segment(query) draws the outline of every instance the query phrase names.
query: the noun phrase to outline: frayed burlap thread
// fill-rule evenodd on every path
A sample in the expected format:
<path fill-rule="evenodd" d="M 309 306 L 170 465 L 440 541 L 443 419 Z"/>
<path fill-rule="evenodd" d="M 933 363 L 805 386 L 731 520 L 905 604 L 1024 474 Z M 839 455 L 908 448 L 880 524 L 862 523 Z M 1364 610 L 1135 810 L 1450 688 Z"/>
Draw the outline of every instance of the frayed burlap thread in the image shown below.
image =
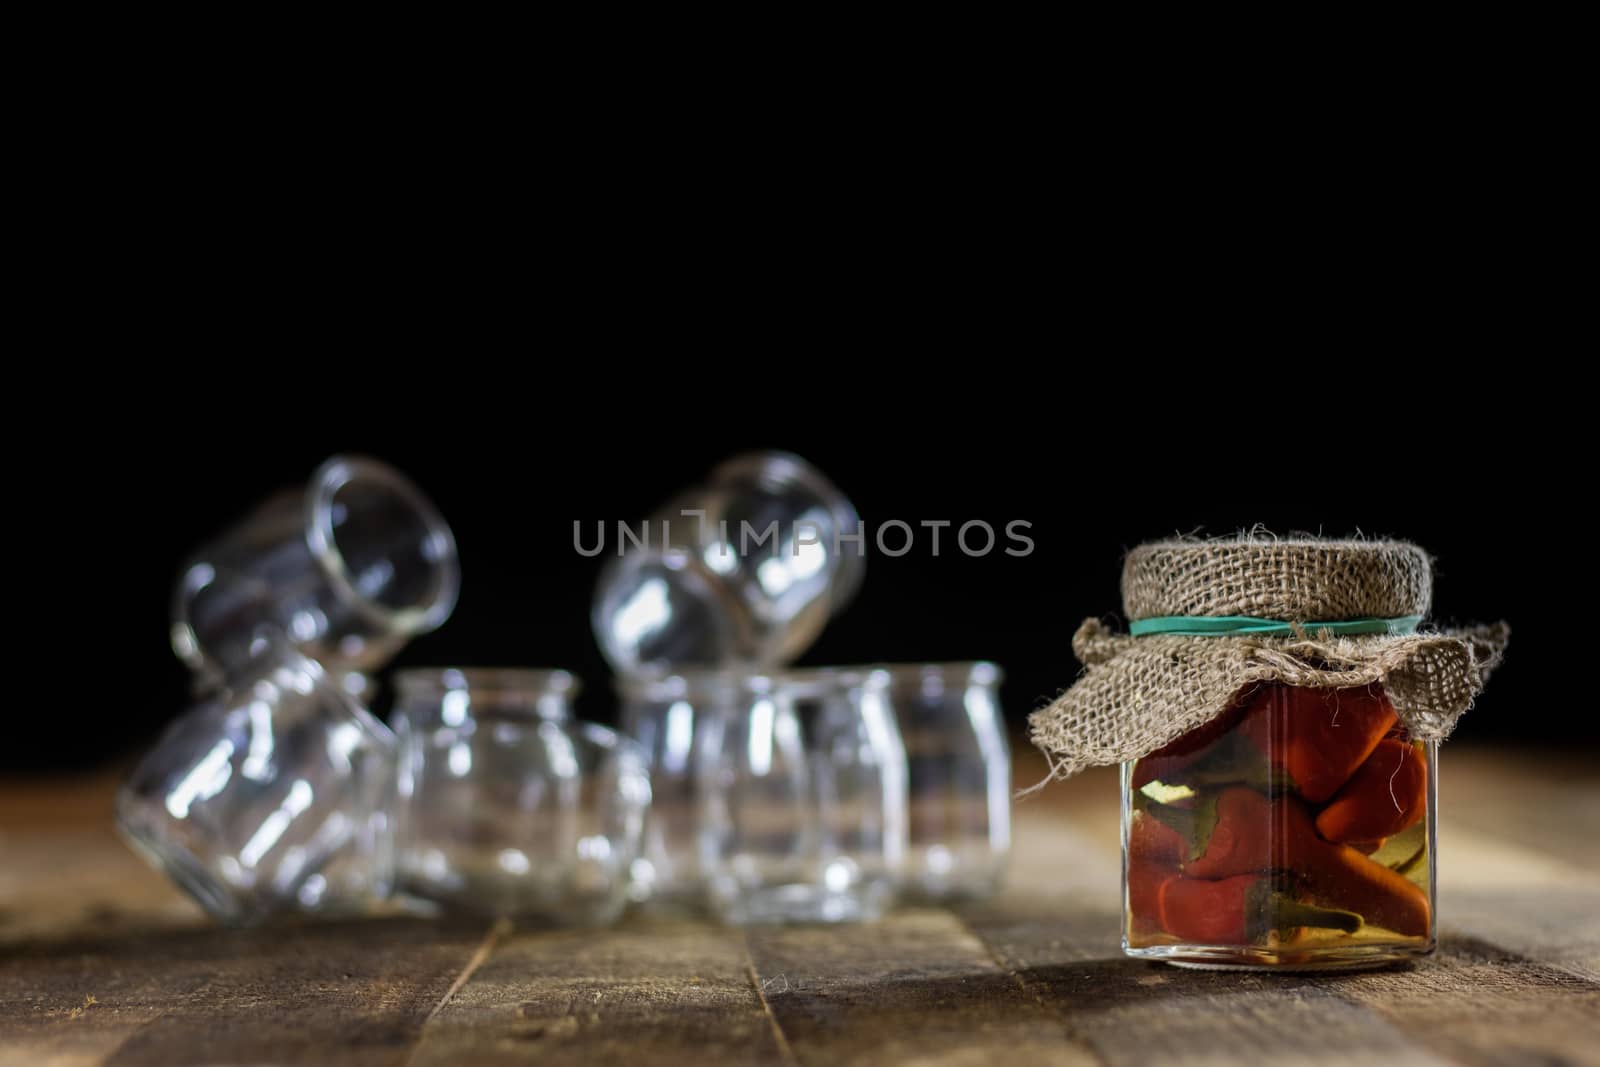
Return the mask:
<path fill-rule="evenodd" d="M 1077 681 L 1054 702 L 1030 716 L 1030 738 L 1050 761 L 1052 779 L 1070 776 L 1090 766 L 1114 764 L 1144 756 L 1222 713 L 1245 687 L 1267 681 L 1314 688 L 1342 688 L 1381 683 L 1405 726 L 1420 740 L 1443 740 L 1480 691 L 1507 645 L 1510 629 L 1503 623 L 1461 630 L 1407 635 L 1336 636 L 1305 627 L 1285 637 L 1152 635 L 1137 638 L 1114 632 L 1097 618 L 1082 623 L 1071 644 L 1084 669 Z M 1287 621 L 1425 615 L 1431 601 L 1431 568 L 1425 552 L 1401 541 L 1235 540 L 1223 542 L 1163 542 L 1134 549 L 1123 568 L 1124 600 L 1130 619 L 1175 615 L 1250 615 Z"/>

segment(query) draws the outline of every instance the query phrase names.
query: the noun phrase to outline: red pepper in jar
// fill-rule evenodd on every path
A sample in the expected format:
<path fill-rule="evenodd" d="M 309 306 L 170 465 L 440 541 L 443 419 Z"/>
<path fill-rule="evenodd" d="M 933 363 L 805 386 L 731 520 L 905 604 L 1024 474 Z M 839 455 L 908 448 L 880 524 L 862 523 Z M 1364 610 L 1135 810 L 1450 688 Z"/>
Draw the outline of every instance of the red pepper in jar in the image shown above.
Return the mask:
<path fill-rule="evenodd" d="M 1274 833 L 1286 855 L 1274 860 L 1297 875 L 1315 901 L 1358 912 L 1368 923 L 1411 937 L 1426 937 L 1430 922 L 1430 905 L 1426 894 L 1403 875 L 1377 863 L 1348 845 L 1327 842 L 1319 837 L 1309 812 L 1296 798 L 1285 796 L 1274 802 Z"/>
<path fill-rule="evenodd" d="M 1132 787 L 1137 790 L 1155 780 L 1170 784 L 1187 781 L 1189 769 L 1213 752 L 1217 743 L 1227 738 L 1239 720 L 1246 707 L 1246 700 L 1239 699 L 1225 712 L 1138 760 L 1132 772 Z"/>
<path fill-rule="evenodd" d="M 1145 809 L 1185 837 L 1186 856 L 1180 867 L 1188 879 L 1224 879 L 1276 869 L 1297 875 L 1317 904 L 1355 911 L 1371 923 L 1407 936 L 1426 936 L 1430 914 L 1426 894 L 1404 876 L 1372 861 L 1355 848 L 1322 840 L 1306 807 L 1297 798 L 1283 794 L 1271 800 L 1246 787 L 1231 787 L 1202 798 L 1189 810 L 1151 803 Z"/>
<path fill-rule="evenodd" d="M 1339 689 L 1314 689 L 1267 684 L 1257 691 L 1244 715 L 1240 730 L 1274 767 L 1286 771 L 1300 795 L 1315 805 L 1331 798 L 1371 754 L 1379 742 L 1396 723 L 1394 710 L 1379 686 Z"/>
<path fill-rule="evenodd" d="M 1162 882 L 1178 873 L 1186 847 L 1185 840 L 1179 833 L 1145 812 L 1134 812 L 1130 828 L 1128 845 L 1127 882 L 1128 908 L 1136 929 L 1142 932 L 1153 932 L 1159 910 L 1158 894 Z"/>
<path fill-rule="evenodd" d="M 1151 802 L 1144 809 L 1177 833 L 1184 843 L 1181 867 L 1186 877 L 1202 879 L 1219 879 L 1268 869 L 1271 865 L 1272 825 L 1271 804 L 1264 795 L 1247 787 L 1235 786 L 1203 794 L 1189 809 Z"/>
<path fill-rule="evenodd" d="M 1334 928 L 1351 934 L 1361 928 L 1362 917 L 1349 911 L 1324 908 L 1298 901 L 1289 894 L 1275 890 L 1269 877 L 1262 875 L 1241 875 L 1219 880 L 1199 880 L 1173 876 L 1163 883 L 1159 890 L 1160 924 L 1166 932 L 1186 941 L 1220 945 L 1246 945 L 1258 942 L 1273 930 L 1283 932 L 1302 927 Z"/>
<path fill-rule="evenodd" d="M 1397 834 L 1415 824 L 1425 814 L 1427 799 L 1427 771 L 1425 759 L 1415 746 L 1402 741 L 1384 739 L 1316 819 L 1316 829 L 1328 841 L 1353 843 L 1379 839 Z"/>

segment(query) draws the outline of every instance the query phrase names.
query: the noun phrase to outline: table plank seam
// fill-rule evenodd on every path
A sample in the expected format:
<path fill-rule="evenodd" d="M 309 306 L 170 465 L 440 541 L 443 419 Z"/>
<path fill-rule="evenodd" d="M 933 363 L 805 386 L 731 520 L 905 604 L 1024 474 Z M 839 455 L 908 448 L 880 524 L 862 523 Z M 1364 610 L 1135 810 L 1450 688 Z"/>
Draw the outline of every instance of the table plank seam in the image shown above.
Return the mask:
<path fill-rule="evenodd" d="M 153 1015 L 140 1023 L 127 1033 L 110 1048 L 103 1051 L 95 1061 L 96 1067 L 113 1062 L 120 1052 L 136 1038 L 140 1037 L 145 1030 L 162 1021 L 170 1014 L 170 1008 L 161 1008 Z M 193 995 L 202 994 L 210 988 L 211 982 L 206 982 L 189 993 Z"/>
<path fill-rule="evenodd" d="M 1026 978 L 1020 969 L 1009 964 L 1003 956 L 964 915 L 951 908 L 948 912 L 955 918 L 960 926 L 981 945 L 989 957 L 1001 971 L 1009 976 L 1021 992 L 1028 997 L 1043 1011 L 1060 1022 L 1067 1037 L 1076 1047 L 1092 1058 L 1097 1063 L 1104 1064 L 1108 1063 L 1096 1047 L 1075 1031 L 1070 1020 Z"/>
<path fill-rule="evenodd" d="M 784 1062 L 794 1064 L 798 1061 L 765 993 L 751 950 L 747 934 L 741 930 L 740 935 L 741 945 L 745 958 L 747 972 L 752 986 L 770 1026 L 777 1047 Z"/>
<path fill-rule="evenodd" d="M 512 926 L 508 919 L 500 918 L 489 928 L 484 938 L 458 975 L 423 1021 L 423 1028 L 433 1021 L 479 968 L 487 961 L 494 951 L 510 933 Z"/>

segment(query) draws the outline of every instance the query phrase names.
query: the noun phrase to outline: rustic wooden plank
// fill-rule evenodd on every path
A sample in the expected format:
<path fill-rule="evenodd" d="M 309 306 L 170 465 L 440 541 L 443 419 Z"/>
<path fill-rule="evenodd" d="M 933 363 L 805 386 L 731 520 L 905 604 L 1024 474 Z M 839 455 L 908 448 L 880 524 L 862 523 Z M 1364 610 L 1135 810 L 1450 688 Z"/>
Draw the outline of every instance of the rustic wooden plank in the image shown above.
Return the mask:
<path fill-rule="evenodd" d="M 40 777 L 14 777 L 0 782 L 0 834 L 10 830 L 37 831 L 61 828 L 80 828 L 108 822 L 122 774 L 120 770 L 114 770 Z"/>
<path fill-rule="evenodd" d="M 1476 940 L 1446 932 L 1435 955 L 1413 966 L 1383 971 L 1305 979 L 1305 984 L 1365 1006 L 1392 1022 L 1413 1041 L 1453 1061 L 1465 1064 L 1553 1063 L 1600 1064 L 1600 984 Z"/>
<path fill-rule="evenodd" d="M 1073 1042 L 1056 1017 L 993 958 L 984 945 L 948 911 L 930 909 L 899 912 L 875 924 L 857 927 L 812 927 L 748 930 L 750 954 L 766 1000 L 797 1061 L 802 1064 L 890 1063 L 983 1064 L 1001 1055 L 1029 1063 L 1085 1065 L 1098 1062 L 1087 1050 Z"/>
<path fill-rule="evenodd" d="M 1016 855 L 1008 892 L 957 917 L 943 910 L 904 911 L 875 926 L 752 930 L 747 935 L 694 922 L 631 922 L 611 931 L 525 932 L 491 943 L 484 929 L 398 920 L 236 932 L 206 926 L 188 901 L 126 851 L 109 830 L 110 780 L 0 785 L 0 1064 L 298 1061 L 352 1063 L 638 1060 L 641 1064 L 694 1058 L 712 1062 L 990 1061 L 1001 1056 L 1080 1063 L 1275 1059 L 1288 1063 L 1595 1062 L 1600 1045 L 1600 893 L 1596 892 L 1597 778 L 1575 760 L 1449 749 L 1441 760 L 1440 951 L 1432 960 L 1388 971 L 1342 976 L 1193 973 L 1121 958 L 1119 941 L 1117 780 L 1108 768 L 1051 787 L 1015 805 Z M 1017 784 L 1035 781 L 1043 765 L 1020 751 Z"/>
<path fill-rule="evenodd" d="M 412 1037 L 482 933 L 481 925 L 465 931 L 416 922 L 295 925 L 255 931 L 230 931 L 210 925 L 193 902 L 127 849 L 110 827 L 115 776 L 68 783 L 7 782 L 0 795 L 0 1020 L 0 1064 L 143 1062 L 179 1063 L 276 1057 L 383 1062 L 393 1036 L 405 1053 L 407 1018 Z"/>
<path fill-rule="evenodd" d="M 0 787 L 0 1067 L 97 1064 L 141 1028 L 164 1013 L 174 1001 L 202 987 L 210 976 L 197 942 L 211 936 L 198 906 L 123 846 L 110 826 L 116 777 L 99 775 L 76 779 L 8 782 Z"/>
<path fill-rule="evenodd" d="M 1056 917 L 971 918 L 972 924 L 1002 959 L 1059 1017 L 1071 1034 L 1096 1052 L 1107 1064 L 1152 1067 L 1168 1064 L 1263 1062 L 1276 1064 L 1340 1064 L 1373 1060 L 1389 1064 L 1435 1064 L 1443 1061 L 1408 1039 L 1402 1030 L 1372 1010 L 1282 975 L 1185 970 L 1121 957 L 1113 921 L 1103 911 L 1074 913 L 1065 905 Z"/>
<path fill-rule="evenodd" d="M 1464 891 L 1447 885 L 1441 888 L 1441 912 L 1444 931 L 1493 946 L 1589 982 L 1600 982 L 1600 891 L 1592 886 L 1573 887 L 1545 886 L 1526 894 L 1520 892 Z"/>
<path fill-rule="evenodd" d="M 168 880 L 132 853 L 117 837 L 106 819 L 81 825 L 0 829 L 0 947 L 86 933 L 104 936 L 117 929 L 135 935 L 155 927 L 184 927 L 205 921 L 200 908 Z"/>
<path fill-rule="evenodd" d="M 145 934 L 105 941 L 80 941 L 47 946 L 13 947 L 0 954 L 0 1067 L 29 1067 L 99 1063 L 139 1029 L 165 1012 L 173 1001 L 190 994 L 208 981 L 209 969 L 191 952 L 192 944 L 184 934 Z"/>
<path fill-rule="evenodd" d="M 783 1059 L 784 1049 L 754 984 L 740 933 L 697 922 L 630 923 L 614 930 L 523 932 L 506 939 L 427 1023 L 411 1065 L 524 1063 L 536 1059 L 541 1064 L 624 1062 L 634 1067 L 694 1060 L 723 1063 L 760 1063 Z"/>
<path fill-rule="evenodd" d="M 1551 753 L 1539 758 L 1480 750 L 1450 761 L 1456 772 L 1440 774 L 1439 859 L 1439 911 L 1443 929 L 1590 981 L 1600 980 L 1600 872 L 1593 859 L 1600 839 L 1599 776 L 1592 770 L 1576 771 L 1565 755 Z"/>
<path fill-rule="evenodd" d="M 93 970 L 103 974 L 122 964 L 138 973 L 139 1002 L 160 1006 L 158 1012 L 109 1054 L 105 1062 L 118 1065 L 294 1062 L 314 1064 L 403 1065 L 427 1018 L 485 938 L 483 924 L 466 927 L 406 919 L 294 925 L 246 931 L 205 928 L 142 943 L 119 942 L 90 957 Z M 97 1008 L 118 1009 L 115 997 L 100 996 Z"/>
<path fill-rule="evenodd" d="M 1477 832 L 1450 815 L 1440 820 L 1439 875 L 1439 908 L 1442 929 L 1552 967 L 1589 982 L 1600 981 L 1600 894 L 1595 873 L 1537 847 L 1529 848 L 1521 839 L 1509 839 Z"/>
<path fill-rule="evenodd" d="M 1442 819 L 1557 861 L 1561 866 L 1594 874 L 1600 871 L 1600 766 L 1584 752 L 1446 746 L 1441 749 L 1439 760 L 1439 811 Z"/>

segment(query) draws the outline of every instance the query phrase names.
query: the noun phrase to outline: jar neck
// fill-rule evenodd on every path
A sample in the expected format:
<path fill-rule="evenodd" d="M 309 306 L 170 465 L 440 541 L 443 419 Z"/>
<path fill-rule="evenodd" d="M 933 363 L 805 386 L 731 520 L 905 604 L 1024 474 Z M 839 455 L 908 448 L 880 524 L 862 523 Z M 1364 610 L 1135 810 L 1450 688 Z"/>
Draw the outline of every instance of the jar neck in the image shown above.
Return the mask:
<path fill-rule="evenodd" d="M 423 668 L 400 671 L 396 675 L 396 712 L 418 725 L 459 726 L 469 719 L 523 720 L 527 721 L 562 720 L 570 716 L 570 704 L 582 686 L 577 678 L 565 671 L 498 668 Z"/>

